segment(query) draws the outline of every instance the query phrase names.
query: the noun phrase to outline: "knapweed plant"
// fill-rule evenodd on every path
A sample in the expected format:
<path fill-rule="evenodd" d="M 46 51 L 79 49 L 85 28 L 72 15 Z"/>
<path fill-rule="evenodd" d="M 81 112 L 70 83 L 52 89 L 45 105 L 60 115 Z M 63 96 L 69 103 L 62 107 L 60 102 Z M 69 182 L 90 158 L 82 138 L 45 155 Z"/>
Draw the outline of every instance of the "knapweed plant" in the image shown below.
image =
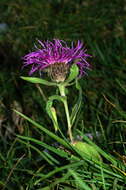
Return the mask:
<path fill-rule="evenodd" d="M 82 91 L 81 87 L 79 83 L 79 79 L 85 75 L 87 69 L 90 69 L 90 65 L 87 61 L 87 57 L 91 57 L 86 51 L 82 42 L 78 41 L 76 45 L 72 42 L 70 47 L 63 41 L 55 38 L 52 42 L 50 41 L 43 42 L 38 40 L 40 47 L 35 46 L 36 50 L 28 54 L 23 57 L 24 63 L 23 67 L 30 66 L 29 76 L 38 71 L 40 78 L 34 77 L 20 77 L 25 80 L 33 83 L 37 83 L 49 86 L 50 88 L 54 87 L 58 88 L 58 95 L 51 95 L 46 103 L 46 110 L 48 114 L 52 121 L 54 128 L 55 132 L 59 131 L 62 136 L 62 126 L 59 125 L 57 116 L 57 112 L 53 105 L 53 101 L 60 101 L 64 106 L 65 113 L 67 122 L 67 126 L 66 127 L 68 132 L 67 132 L 69 139 L 70 144 L 78 149 L 83 154 L 89 157 L 94 160 L 101 160 L 101 158 L 95 149 L 91 145 L 77 141 L 73 137 L 72 132 L 72 128 L 76 120 L 76 118 L 81 106 L 82 96 Z M 79 92 L 78 100 L 73 107 L 71 114 L 69 110 L 67 97 L 66 93 L 66 89 L 73 84 Z M 46 75 L 44 79 L 45 72 Z"/>
<path fill-rule="evenodd" d="M 66 115 L 67 120 L 68 134 L 71 142 L 73 142 L 72 129 L 75 120 L 80 107 L 81 95 L 81 88 L 79 84 L 78 79 L 83 76 L 86 72 L 87 71 L 85 70 L 90 68 L 90 64 L 87 62 L 87 58 L 91 56 L 90 55 L 86 53 L 86 51 L 83 46 L 82 42 L 78 41 L 76 45 L 72 43 L 70 48 L 63 40 L 54 39 L 53 42 L 48 41 L 44 42 L 38 41 L 40 45 L 40 49 L 36 47 L 36 51 L 32 52 L 28 54 L 23 57 L 24 61 L 24 66 L 30 66 L 31 68 L 29 74 L 30 75 L 31 75 L 36 72 L 40 73 L 40 78 L 26 77 L 21 77 L 24 79 L 34 83 L 39 83 L 50 86 L 56 86 L 59 90 L 59 94 L 61 95 L 56 95 L 50 96 L 48 102 L 47 100 L 46 108 L 47 112 L 52 120 L 55 130 L 55 131 L 60 130 L 62 130 L 60 126 L 58 124 L 56 111 L 54 107 L 53 106 L 53 101 L 56 100 L 60 101 L 63 103 Z M 67 87 L 74 84 L 76 83 L 76 87 L 80 92 L 79 100 L 77 104 L 73 107 L 73 111 L 70 115 L 68 106 L 67 97 L 65 93 Z M 42 76 L 45 71 L 49 79 L 49 81 L 45 80 Z"/>
<path fill-rule="evenodd" d="M 18 114 L 24 118 L 36 127 L 37 131 L 45 133 L 53 139 L 59 143 L 57 147 L 47 144 L 44 142 L 28 136 L 24 136 L 16 135 L 19 137 L 18 140 L 37 152 L 48 164 L 54 167 L 54 169 L 48 173 L 45 169 L 44 174 L 42 174 L 40 169 L 36 173 L 28 184 L 47 186 L 44 188 L 49 190 L 49 189 L 59 183 L 68 180 L 68 185 L 76 185 L 72 188 L 76 190 L 75 186 L 80 189 L 84 189 L 89 190 L 94 189 L 94 184 L 98 184 L 98 188 L 102 189 L 101 188 L 101 184 L 104 190 L 105 188 L 110 186 L 110 180 L 113 185 L 113 180 L 117 178 L 120 183 L 123 183 L 123 177 L 119 173 L 124 174 L 125 166 L 120 162 L 119 162 L 109 154 L 105 152 L 80 131 L 77 130 L 78 133 L 82 138 L 85 142 L 79 140 L 74 137 L 72 131 L 81 107 L 82 99 L 82 91 L 81 87 L 79 83 L 79 79 L 85 75 L 87 69 L 90 69 L 90 64 L 86 61 L 90 56 L 86 51 L 84 47 L 82 42 L 78 41 L 75 46 L 73 42 L 70 47 L 62 40 L 55 39 L 51 42 L 49 41 L 43 42 L 39 41 L 39 47 L 35 46 L 36 50 L 28 54 L 23 57 L 23 61 L 24 63 L 23 68 L 28 67 L 30 68 L 29 77 L 20 77 L 25 80 L 33 83 L 37 83 L 41 85 L 46 85 L 50 88 L 56 88 L 56 94 L 50 94 L 46 103 L 46 110 L 48 115 L 52 121 L 53 128 L 53 132 L 49 130 L 49 128 L 37 123 L 30 118 L 19 112 L 15 110 Z M 66 93 L 66 89 L 72 85 L 77 89 L 78 93 L 78 98 L 77 102 L 73 105 L 72 109 L 69 109 L 68 99 L 69 93 Z M 64 107 L 64 111 L 66 119 L 65 124 L 66 130 L 63 130 L 63 126 L 58 122 L 59 115 L 57 114 L 57 110 L 54 106 L 54 100 L 62 103 Z M 59 172 L 62 172 L 62 177 L 58 181 L 54 181 L 51 186 L 43 182 L 43 180 L 47 179 Z M 63 160 L 67 160 L 68 165 L 61 165 L 59 157 Z M 42 147 L 40 150 L 29 142 L 33 142 Z M 88 176 L 87 180 L 88 186 L 84 181 L 82 176 Z M 104 163 L 102 157 L 106 158 L 108 164 Z M 31 77 L 35 73 L 40 77 Z M 75 179 L 75 181 L 71 181 L 71 176 Z M 52 155 L 52 153 L 58 156 L 58 158 Z M 105 179 L 109 181 L 105 185 Z M 65 135 L 62 131 L 67 131 Z M 113 167 L 117 172 L 113 171 Z M 51 89 L 50 92 L 54 92 Z M 60 133 L 54 133 L 58 131 Z M 66 174 L 64 170 L 68 172 Z M 87 174 L 90 172 L 90 176 Z M 34 180 L 35 176 L 37 178 Z M 82 167 L 82 170 L 79 168 Z"/>

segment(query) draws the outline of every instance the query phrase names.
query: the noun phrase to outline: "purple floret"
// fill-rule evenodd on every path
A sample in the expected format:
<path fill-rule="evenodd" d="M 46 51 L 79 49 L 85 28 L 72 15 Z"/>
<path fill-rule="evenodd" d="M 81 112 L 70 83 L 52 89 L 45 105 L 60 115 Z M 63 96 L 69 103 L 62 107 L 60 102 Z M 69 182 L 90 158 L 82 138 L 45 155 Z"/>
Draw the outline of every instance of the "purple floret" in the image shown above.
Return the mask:
<path fill-rule="evenodd" d="M 61 41 L 63 40 L 54 39 L 53 42 L 48 41 L 44 42 L 41 42 L 39 39 L 38 41 L 41 47 L 40 49 L 36 47 L 36 51 L 32 52 L 28 54 L 23 57 L 24 62 L 24 66 L 26 66 L 31 65 L 32 67 L 29 73 L 29 75 L 31 75 L 36 71 L 41 71 L 57 63 L 61 63 L 69 65 L 69 67 L 73 64 L 77 64 L 79 68 L 80 74 L 81 75 L 85 74 L 85 70 L 90 68 L 90 65 L 86 60 L 90 55 L 86 53 L 86 49 L 84 49 L 83 44 L 82 42 L 78 40 L 77 44 L 74 48 L 73 42 L 72 41 L 71 47 L 68 47 L 66 43 L 67 42 Z"/>

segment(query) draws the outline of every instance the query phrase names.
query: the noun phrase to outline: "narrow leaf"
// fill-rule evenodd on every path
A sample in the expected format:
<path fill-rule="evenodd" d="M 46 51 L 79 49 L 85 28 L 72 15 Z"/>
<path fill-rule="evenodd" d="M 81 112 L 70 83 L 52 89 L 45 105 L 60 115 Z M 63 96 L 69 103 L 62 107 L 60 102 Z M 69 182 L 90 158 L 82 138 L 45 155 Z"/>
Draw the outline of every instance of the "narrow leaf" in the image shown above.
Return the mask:
<path fill-rule="evenodd" d="M 21 113 L 16 110 L 14 110 L 16 113 L 28 121 L 42 131 L 48 135 L 52 138 L 54 139 L 64 146 L 68 148 L 70 148 L 70 144 L 69 146 L 68 142 L 65 141 L 61 138 L 57 136 L 53 133 L 41 125 L 31 119 L 25 115 Z"/>
<path fill-rule="evenodd" d="M 48 145 L 41 141 L 33 138 L 31 137 L 29 137 L 17 135 L 19 137 L 22 139 L 23 139 L 34 142 L 35 143 L 45 148 L 46 149 L 51 151 L 52 152 L 53 152 L 62 157 L 67 157 L 68 155 L 68 153 L 67 153 L 62 150 L 56 148 L 52 146 Z"/>
<path fill-rule="evenodd" d="M 74 170 L 69 169 L 69 171 L 76 181 L 77 185 L 77 187 L 78 185 L 80 189 L 81 188 L 85 190 L 91 190 L 91 188 L 84 182 L 85 181 L 81 179 Z"/>
<path fill-rule="evenodd" d="M 47 179 L 52 176 L 56 173 L 60 172 L 67 169 L 72 168 L 79 167 L 85 163 L 82 161 L 78 161 L 80 162 L 77 162 L 63 166 L 64 167 L 58 167 L 56 168 L 52 171 L 51 171 L 47 174 L 42 177 L 35 182 L 35 186 L 36 185 L 42 181 L 46 179 Z"/>
<path fill-rule="evenodd" d="M 56 132 L 59 128 L 57 118 L 56 111 L 54 107 L 53 106 L 53 101 L 56 100 L 63 102 L 64 102 L 64 98 L 66 97 L 57 96 L 59 95 L 56 95 L 49 97 L 49 101 L 48 99 L 46 106 L 46 110 L 53 123 L 55 130 Z"/>
<path fill-rule="evenodd" d="M 82 100 L 82 91 L 81 86 L 80 86 L 78 81 L 76 79 L 76 87 L 79 92 L 79 96 L 77 101 L 72 110 L 71 117 L 70 115 L 71 123 L 73 125 L 77 115 L 80 109 Z"/>
<path fill-rule="evenodd" d="M 70 73 L 68 77 L 64 83 L 66 85 L 67 84 L 73 80 L 77 77 L 79 73 L 79 69 L 77 65 L 75 64 L 73 64 L 70 69 Z"/>
<path fill-rule="evenodd" d="M 45 85 L 50 86 L 55 86 L 58 84 L 56 83 L 47 81 L 43 79 L 35 77 L 21 77 L 22 79 L 32 83 L 36 83 Z"/>
<path fill-rule="evenodd" d="M 42 153 L 39 149 L 32 145 L 22 140 L 18 139 L 18 141 L 33 149 L 44 159 L 51 165 L 55 165 L 54 164 L 50 159 L 50 158 L 47 157 L 44 153 L 43 151 Z"/>

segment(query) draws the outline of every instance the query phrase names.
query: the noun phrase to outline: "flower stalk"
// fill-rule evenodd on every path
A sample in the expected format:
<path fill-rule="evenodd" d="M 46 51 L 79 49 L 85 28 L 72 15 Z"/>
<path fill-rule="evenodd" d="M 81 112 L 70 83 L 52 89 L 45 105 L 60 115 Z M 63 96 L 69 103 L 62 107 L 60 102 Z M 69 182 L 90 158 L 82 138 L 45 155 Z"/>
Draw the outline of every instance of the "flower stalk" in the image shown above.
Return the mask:
<path fill-rule="evenodd" d="M 65 86 L 61 84 L 59 84 L 58 87 L 59 87 L 60 95 L 63 97 L 65 97 L 64 102 L 63 102 L 66 115 L 68 127 L 68 134 L 71 142 L 73 142 L 73 139 L 71 127 L 72 127 L 70 117 L 68 106 L 67 98 L 65 94 Z"/>

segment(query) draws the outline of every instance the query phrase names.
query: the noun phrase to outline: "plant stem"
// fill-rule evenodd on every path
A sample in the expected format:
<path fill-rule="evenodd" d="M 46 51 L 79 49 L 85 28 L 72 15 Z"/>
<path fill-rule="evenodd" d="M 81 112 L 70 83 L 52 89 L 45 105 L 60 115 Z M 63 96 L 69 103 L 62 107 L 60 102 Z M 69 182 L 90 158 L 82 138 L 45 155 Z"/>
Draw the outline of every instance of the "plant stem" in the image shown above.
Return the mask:
<path fill-rule="evenodd" d="M 68 132 L 71 142 L 73 142 L 73 138 L 71 128 L 71 123 L 69 111 L 68 107 L 67 98 L 65 94 L 65 86 L 60 84 L 58 87 L 59 87 L 59 89 L 61 96 L 66 97 L 64 101 L 64 106 L 67 120 L 68 128 Z"/>

